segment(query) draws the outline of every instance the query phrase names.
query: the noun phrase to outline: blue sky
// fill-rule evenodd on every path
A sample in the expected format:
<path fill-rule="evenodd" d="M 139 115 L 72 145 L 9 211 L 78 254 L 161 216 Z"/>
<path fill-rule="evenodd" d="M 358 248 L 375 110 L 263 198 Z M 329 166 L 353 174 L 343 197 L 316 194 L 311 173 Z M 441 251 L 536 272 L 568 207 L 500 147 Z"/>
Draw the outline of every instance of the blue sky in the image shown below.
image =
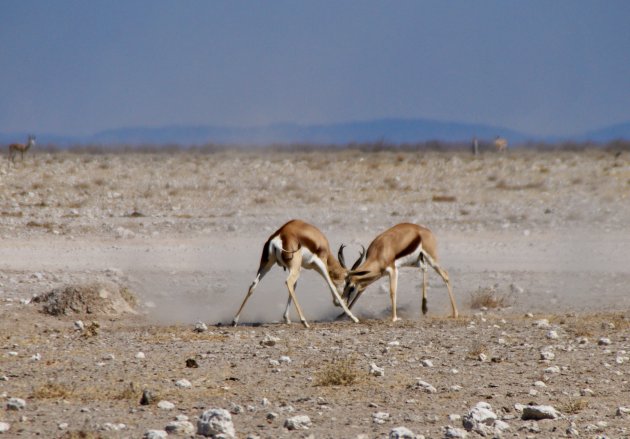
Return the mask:
<path fill-rule="evenodd" d="M 285 122 L 309 124 L 365 120 L 389 117 L 419 118 L 491 124 L 539 135 L 568 135 L 630 120 L 630 1 L 368 1 L 195 1 L 133 0 L 129 1 L 5 0 L 0 2 L 0 132 L 36 132 L 82 135 L 117 127 L 201 124 L 243 126 Z"/>

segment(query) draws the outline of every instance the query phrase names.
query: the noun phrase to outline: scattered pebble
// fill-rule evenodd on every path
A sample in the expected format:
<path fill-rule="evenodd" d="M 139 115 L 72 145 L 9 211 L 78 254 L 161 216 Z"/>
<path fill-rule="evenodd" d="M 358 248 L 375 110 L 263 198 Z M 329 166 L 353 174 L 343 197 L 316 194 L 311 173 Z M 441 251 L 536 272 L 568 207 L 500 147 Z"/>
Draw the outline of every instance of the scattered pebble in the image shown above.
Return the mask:
<path fill-rule="evenodd" d="M 223 435 L 224 438 L 229 439 L 234 439 L 236 434 L 231 415 L 227 410 L 218 408 L 205 410 L 197 422 L 197 434 L 208 437 Z"/>
<path fill-rule="evenodd" d="M 390 419 L 390 414 L 385 412 L 378 412 L 373 414 L 372 413 L 372 417 L 373 423 L 378 424 L 383 424 Z"/>
<path fill-rule="evenodd" d="M 369 373 L 374 376 L 376 377 L 380 377 L 384 376 L 384 368 L 379 367 L 374 363 L 370 363 L 370 369 Z"/>
<path fill-rule="evenodd" d="M 298 416 L 292 417 L 285 420 L 284 427 L 290 430 L 304 430 L 308 429 L 313 425 L 308 415 L 300 415 Z"/>
<path fill-rule="evenodd" d="M 18 398 L 10 398 L 7 402 L 6 409 L 16 411 L 24 409 L 26 407 L 26 403 L 24 399 Z"/>
<path fill-rule="evenodd" d="M 557 419 L 560 416 L 554 407 L 546 405 L 528 405 L 523 407 L 522 419 L 525 420 Z"/>
<path fill-rule="evenodd" d="M 418 380 L 414 387 L 417 389 L 425 391 L 423 392 L 434 394 L 432 393 L 437 393 L 437 389 L 435 387 L 428 383 L 418 378 L 417 380 Z"/>
<path fill-rule="evenodd" d="M 182 388 L 191 388 L 192 386 L 192 385 L 189 380 L 185 379 L 181 379 L 177 381 L 176 380 L 175 384 L 177 387 Z"/>
<path fill-rule="evenodd" d="M 389 439 L 417 439 L 416 435 L 410 430 L 405 427 L 401 426 L 395 428 L 390 431 L 389 435 Z"/>
<path fill-rule="evenodd" d="M 175 404 L 169 401 L 165 400 L 162 400 L 157 403 L 157 407 L 164 410 L 171 410 L 175 408 Z"/>
<path fill-rule="evenodd" d="M 168 433 L 164 430 L 148 430 L 143 434 L 142 439 L 167 439 Z"/>
<path fill-rule="evenodd" d="M 165 431 L 169 434 L 188 435 L 194 435 L 195 431 L 194 425 L 188 421 L 173 421 L 168 423 L 165 427 Z"/>

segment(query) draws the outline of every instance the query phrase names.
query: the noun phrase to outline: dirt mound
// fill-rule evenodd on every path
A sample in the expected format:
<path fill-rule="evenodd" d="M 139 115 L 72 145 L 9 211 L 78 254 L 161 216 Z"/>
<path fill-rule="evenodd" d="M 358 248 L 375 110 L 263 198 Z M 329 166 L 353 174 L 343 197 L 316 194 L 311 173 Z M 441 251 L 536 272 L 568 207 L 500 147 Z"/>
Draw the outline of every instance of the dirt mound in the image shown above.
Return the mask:
<path fill-rule="evenodd" d="M 135 297 L 130 290 L 111 282 L 93 282 L 95 283 L 68 285 L 54 289 L 33 299 L 34 302 L 43 304 L 42 311 L 53 316 L 79 314 L 99 314 L 112 316 L 127 313 L 135 314 L 133 307 L 136 303 Z"/>

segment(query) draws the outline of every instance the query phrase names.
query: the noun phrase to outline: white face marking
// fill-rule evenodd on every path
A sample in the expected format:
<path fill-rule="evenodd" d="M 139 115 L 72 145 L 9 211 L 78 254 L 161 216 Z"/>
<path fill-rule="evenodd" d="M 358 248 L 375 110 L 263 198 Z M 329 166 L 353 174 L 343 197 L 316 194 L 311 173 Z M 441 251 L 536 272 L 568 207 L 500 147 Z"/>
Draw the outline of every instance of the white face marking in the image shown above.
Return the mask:
<path fill-rule="evenodd" d="M 401 258 L 395 260 L 395 266 L 398 268 L 402 267 L 415 266 L 419 266 L 420 262 L 420 255 L 422 250 L 422 246 L 420 244 L 413 252 Z"/>

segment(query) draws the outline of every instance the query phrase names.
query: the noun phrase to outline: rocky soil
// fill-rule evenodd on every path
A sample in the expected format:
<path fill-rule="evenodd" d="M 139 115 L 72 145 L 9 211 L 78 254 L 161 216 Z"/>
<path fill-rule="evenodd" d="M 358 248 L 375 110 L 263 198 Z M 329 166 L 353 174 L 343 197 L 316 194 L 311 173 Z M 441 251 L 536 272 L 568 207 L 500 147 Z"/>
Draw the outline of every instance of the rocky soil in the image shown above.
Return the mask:
<path fill-rule="evenodd" d="M 475 158 L 463 153 L 371 152 L 345 150 L 321 152 L 120 153 L 116 154 L 39 153 L 0 171 L 0 431 L 9 437 L 141 437 L 150 430 L 148 437 L 193 437 L 197 431 L 213 434 L 197 420 L 217 419 L 223 412 L 203 413 L 210 409 L 228 410 L 236 437 L 380 438 L 385 437 L 630 437 L 630 172 L 630 153 L 615 154 L 602 151 L 488 154 Z M 312 329 L 279 323 L 287 296 L 283 272 L 276 268 L 264 279 L 240 318 L 245 326 L 227 327 L 257 269 L 262 244 L 274 230 L 290 218 L 302 218 L 320 227 L 335 248 L 347 243 L 348 258 L 379 233 L 397 222 L 410 221 L 430 226 L 438 238 L 441 261 L 450 274 L 462 317 L 450 320 L 446 291 L 438 276 L 430 274 L 429 315 L 419 315 L 420 274 L 409 268 L 400 273 L 399 312 L 404 321 L 391 323 L 386 281 L 369 288 L 356 309 L 360 324 L 333 320 L 337 313 L 319 276 L 304 271 L 297 292 Z M 134 313 L 104 312 L 93 301 L 108 296 L 97 285 L 135 294 Z M 33 297 L 51 292 L 74 291 L 65 312 L 50 315 Z M 77 295 L 95 288 L 86 308 Z M 227 438 L 231 433 L 227 420 L 221 427 Z"/>

